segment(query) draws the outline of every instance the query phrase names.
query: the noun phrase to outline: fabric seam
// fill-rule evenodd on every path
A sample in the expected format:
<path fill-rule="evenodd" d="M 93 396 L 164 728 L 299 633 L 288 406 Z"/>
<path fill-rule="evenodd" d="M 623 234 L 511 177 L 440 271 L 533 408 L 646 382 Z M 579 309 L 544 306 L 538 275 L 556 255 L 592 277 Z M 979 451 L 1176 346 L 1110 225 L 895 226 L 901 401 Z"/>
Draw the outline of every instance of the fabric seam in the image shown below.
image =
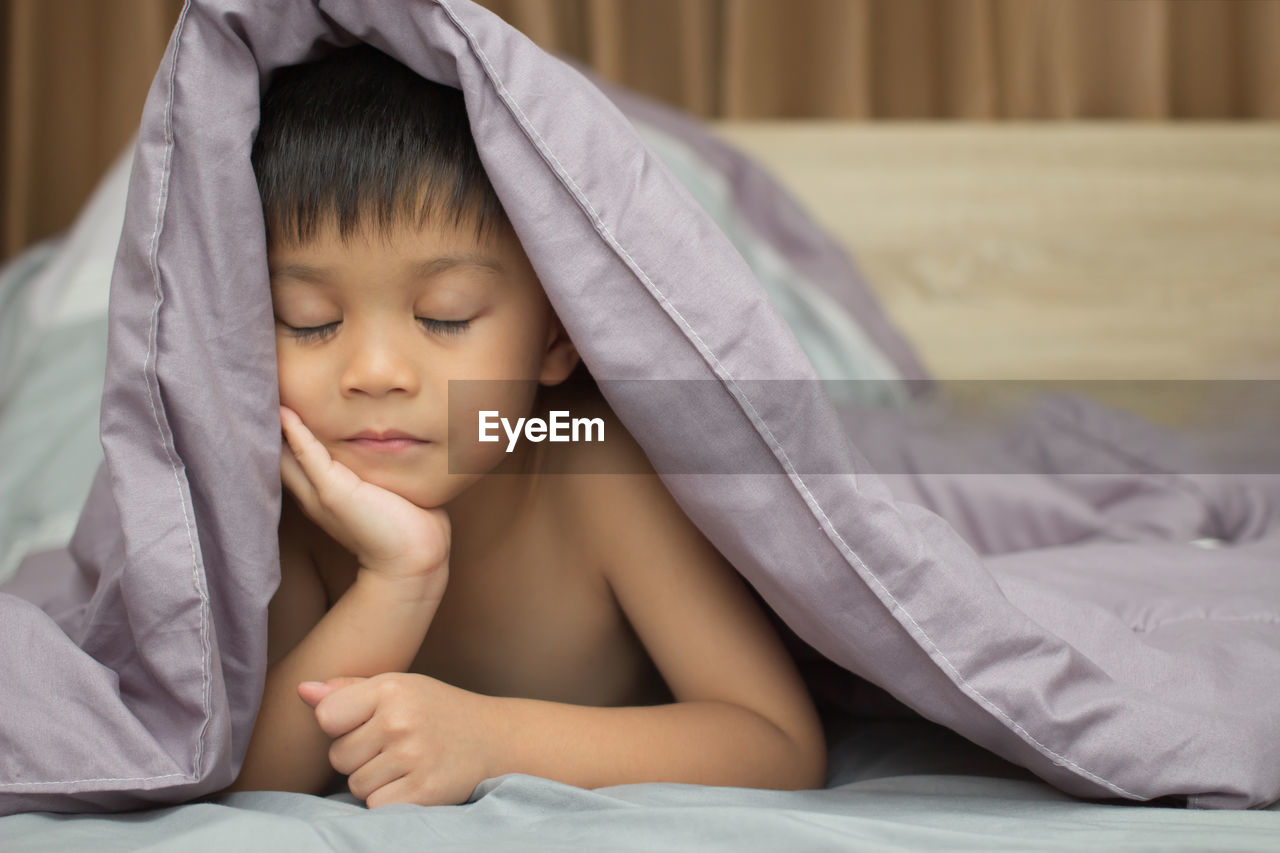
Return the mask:
<path fill-rule="evenodd" d="M 1175 617 L 1157 622 L 1149 626 L 1131 626 L 1132 632 L 1144 634 L 1151 634 L 1167 626 L 1190 622 L 1231 623 L 1237 623 L 1254 622 L 1266 625 L 1280 626 L 1280 616 L 1268 614 L 1250 614 L 1230 616 L 1215 616 L 1206 614 L 1204 615 L 1192 615 Z"/>
<path fill-rule="evenodd" d="M 170 84 L 165 113 L 166 153 L 149 259 L 156 291 L 156 301 L 153 311 L 147 360 L 152 362 L 148 385 L 148 395 L 160 440 L 174 476 L 192 558 L 192 577 L 200 602 L 200 625 L 203 723 L 196 741 L 196 754 L 188 778 L 198 779 L 203 756 L 205 737 L 211 720 L 209 664 L 211 652 L 208 633 L 209 598 L 201 582 L 199 556 L 195 543 L 188 507 L 182 491 L 182 479 L 171 443 L 165 440 L 164 429 L 156 405 L 159 395 L 157 360 L 150 350 L 157 344 L 160 307 L 163 301 L 163 290 L 158 261 L 159 239 L 163 229 L 171 180 L 173 151 L 175 146 L 172 119 L 176 90 L 176 73 L 181 51 L 183 26 L 191 2 L 186 1 L 177 25 L 173 61 L 169 79 Z M 148 369 L 144 360 L 144 376 Z"/>

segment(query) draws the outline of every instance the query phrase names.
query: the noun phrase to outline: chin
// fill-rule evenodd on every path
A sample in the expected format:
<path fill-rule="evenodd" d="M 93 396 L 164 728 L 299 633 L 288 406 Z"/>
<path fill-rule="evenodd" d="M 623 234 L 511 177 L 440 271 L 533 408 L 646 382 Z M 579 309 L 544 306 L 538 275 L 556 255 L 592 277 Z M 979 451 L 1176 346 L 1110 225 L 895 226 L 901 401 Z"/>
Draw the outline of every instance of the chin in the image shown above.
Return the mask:
<path fill-rule="evenodd" d="M 424 482 L 425 478 L 415 479 L 401 475 L 381 476 L 372 473 L 368 476 L 361 475 L 366 481 L 392 492 L 421 508 L 428 509 L 439 507 L 446 503 L 452 495 L 452 490 L 445 484 Z"/>
<path fill-rule="evenodd" d="M 361 480 L 392 492 L 422 508 L 433 508 L 441 505 L 448 500 L 450 490 L 447 482 L 441 482 L 442 478 L 438 473 L 402 468 L 383 468 L 369 464 L 364 460 L 352 458 L 347 454 L 333 453 L 332 457 L 347 467 Z"/>

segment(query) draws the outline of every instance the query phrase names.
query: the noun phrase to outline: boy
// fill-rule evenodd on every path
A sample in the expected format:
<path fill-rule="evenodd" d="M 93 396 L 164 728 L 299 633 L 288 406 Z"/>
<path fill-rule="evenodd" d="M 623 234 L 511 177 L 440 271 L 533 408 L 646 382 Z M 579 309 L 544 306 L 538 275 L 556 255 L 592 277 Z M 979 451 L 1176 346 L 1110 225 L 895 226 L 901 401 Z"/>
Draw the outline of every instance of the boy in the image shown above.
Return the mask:
<path fill-rule="evenodd" d="M 824 786 L 825 744 L 820 720 L 793 662 L 743 580 L 687 519 L 589 381 L 480 165 L 460 91 L 427 81 L 372 48 L 361 46 L 278 72 L 264 98 L 253 158 L 266 215 L 284 436 L 281 472 L 286 491 L 280 522 L 281 583 L 269 607 L 268 671 L 263 700 L 241 774 L 228 790 L 275 789 L 322 793 L 339 772 L 366 803 L 461 804 L 484 778 L 520 771 L 587 788 L 650 781 L 792 789 Z M 474 413 L 482 409 L 515 419 L 558 409 L 605 420 L 606 443 L 478 442 Z M 517 381 L 477 382 L 464 424 L 450 423 L 448 379 Z M 588 473 L 604 469 L 647 471 L 626 477 Z"/>

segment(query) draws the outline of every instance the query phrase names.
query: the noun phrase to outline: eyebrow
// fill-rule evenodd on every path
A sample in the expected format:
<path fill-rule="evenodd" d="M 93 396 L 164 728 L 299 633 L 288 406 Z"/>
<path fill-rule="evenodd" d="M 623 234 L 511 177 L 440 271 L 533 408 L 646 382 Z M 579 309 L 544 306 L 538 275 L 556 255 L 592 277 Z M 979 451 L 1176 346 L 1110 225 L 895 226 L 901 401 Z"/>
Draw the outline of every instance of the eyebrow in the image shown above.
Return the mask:
<path fill-rule="evenodd" d="M 418 279 L 431 278 L 451 269 L 463 267 L 469 267 L 493 273 L 502 273 L 506 270 L 496 259 L 477 253 L 466 253 L 461 255 L 442 256 L 412 263 L 407 267 L 412 277 Z M 303 264 L 287 264 L 269 267 L 269 276 L 273 281 L 278 277 L 286 277 L 305 282 L 321 284 L 328 283 L 331 279 L 330 269 Z"/>

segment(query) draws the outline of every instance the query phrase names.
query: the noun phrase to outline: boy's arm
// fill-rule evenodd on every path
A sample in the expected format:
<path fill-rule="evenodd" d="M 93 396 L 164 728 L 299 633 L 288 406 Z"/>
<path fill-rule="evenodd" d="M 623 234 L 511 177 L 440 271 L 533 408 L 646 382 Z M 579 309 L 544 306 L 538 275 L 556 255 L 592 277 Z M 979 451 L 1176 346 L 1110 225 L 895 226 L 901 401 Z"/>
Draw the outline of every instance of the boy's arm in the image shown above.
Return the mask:
<path fill-rule="evenodd" d="M 588 789 L 645 782 L 663 782 L 786 790 L 823 788 L 826 778 L 825 747 L 821 741 L 799 741 L 753 710 L 735 703 L 712 701 L 684 701 L 663 705 L 627 707 L 593 707 L 518 697 L 495 698 L 502 706 L 495 715 L 504 720 L 505 755 L 493 774 L 525 773 Z"/>
<path fill-rule="evenodd" d="M 576 510 L 617 600 L 678 702 L 666 706 L 612 708 L 584 707 L 524 698 L 502 698 L 504 757 L 497 771 L 530 773 L 586 788 L 646 781 L 660 781 L 786 789 L 823 787 L 826 773 L 826 745 L 820 719 L 793 661 L 738 573 L 687 518 L 656 475 L 582 476 Z M 648 463 L 641 456 L 620 470 L 642 470 Z M 639 447 L 626 442 L 621 451 L 640 455 Z"/>
<path fill-rule="evenodd" d="M 240 776 L 224 792 L 244 790 L 281 790 L 319 794 L 334 774 L 328 758 L 330 739 L 318 726 L 312 708 L 299 697 L 296 686 L 302 681 L 321 681 L 340 676 L 370 676 L 408 669 L 424 638 L 438 604 L 360 571 L 355 582 L 326 614 L 324 588 L 310 557 L 289 537 L 281 543 L 282 579 L 268 610 L 268 668 L 262 701 Z"/>

